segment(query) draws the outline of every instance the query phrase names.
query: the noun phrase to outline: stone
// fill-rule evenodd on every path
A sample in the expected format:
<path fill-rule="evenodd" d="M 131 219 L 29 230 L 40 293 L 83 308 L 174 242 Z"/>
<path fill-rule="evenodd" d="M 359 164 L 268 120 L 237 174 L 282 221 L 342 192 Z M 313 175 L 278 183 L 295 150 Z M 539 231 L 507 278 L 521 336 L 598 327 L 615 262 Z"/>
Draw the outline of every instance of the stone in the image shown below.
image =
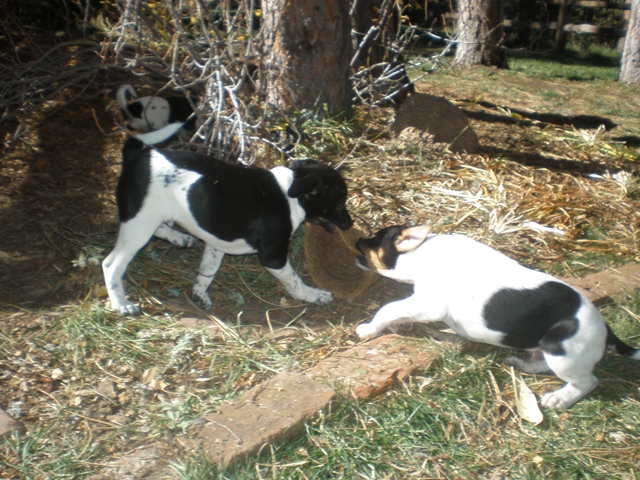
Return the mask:
<path fill-rule="evenodd" d="M 395 335 L 384 335 L 364 344 L 355 347 L 325 359 L 315 366 L 309 373 L 311 377 L 327 380 L 337 389 L 345 389 L 347 394 L 357 399 L 368 400 L 383 393 L 405 381 L 408 376 L 418 371 L 427 369 L 441 354 L 440 349 L 429 339 L 406 337 Z"/>
<path fill-rule="evenodd" d="M 605 270 L 601 272 L 595 273 L 582 278 L 567 278 L 563 279 L 568 284 L 580 290 L 596 305 L 601 305 L 611 300 L 621 299 L 632 295 L 640 289 L 640 264 L 636 263 L 632 263 L 624 266 Z"/>
<path fill-rule="evenodd" d="M 27 431 L 26 428 L 22 423 L 10 416 L 7 412 L 0 408 L 0 438 L 5 437 L 10 437 L 12 434 L 12 432 L 17 432 L 21 435 L 25 435 Z"/>
<path fill-rule="evenodd" d="M 479 150 L 479 142 L 476 134 L 462 110 L 445 98 L 422 93 L 413 93 L 407 98 L 398 109 L 395 120 L 390 129 L 397 135 L 410 126 L 433 135 L 433 142 L 447 144 L 450 151 L 457 153 L 464 153 L 473 154 Z"/>
<path fill-rule="evenodd" d="M 208 461 L 227 467 L 259 453 L 270 445 L 277 444 L 295 437 L 303 431 L 305 422 L 311 420 L 321 411 L 326 410 L 337 395 L 333 389 L 307 376 L 294 373 L 283 373 L 247 391 L 238 401 L 222 405 L 218 412 L 206 416 L 189 431 L 190 443 L 203 452 Z"/>

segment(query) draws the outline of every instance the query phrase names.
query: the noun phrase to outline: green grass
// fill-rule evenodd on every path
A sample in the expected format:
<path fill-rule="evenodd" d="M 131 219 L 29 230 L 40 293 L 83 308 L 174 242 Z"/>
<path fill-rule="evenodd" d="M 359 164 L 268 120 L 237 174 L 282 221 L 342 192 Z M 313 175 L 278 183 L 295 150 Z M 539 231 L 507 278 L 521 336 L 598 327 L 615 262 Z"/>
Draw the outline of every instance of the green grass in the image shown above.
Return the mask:
<path fill-rule="evenodd" d="M 601 381 L 600 387 L 568 412 L 545 411 L 545 421 L 537 427 L 519 419 L 514 412 L 511 374 L 502 362 L 510 352 L 495 347 L 465 353 L 455 346 L 444 347 L 442 359 L 429 370 L 413 377 L 408 384 L 365 404 L 343 397 L 334 410 L 307 424 L 305 434 L 229 471 L 221 471 L 196 452 L 173 462 L 172 467 L 183 479 L 328 478 L 484 478 L 496 475 L 514 478 L 637 478 L 637 463 L 640 459 L 640 404 L 636 398 L 640 375 L 636 363 L 610 353 L 595 370 Z M 254 330 L 231 326 L 227 332 L 185 329 L 163 316 L 144 316 L 117 322 L 96 303 L 87 307 L 70 307 L 37 334 L 3 344 L 3 364 L 20 369 L 16 348 L 32 368 L 45 372 L 61 371 L 56 391 L 45 397 L 28 436 L 22 440 L 10 439 L 0 442 L 0 466 L 20 478 L 82 478 L 95 471 L 105 457 L 125 443 L 152 442 L 185 432 L 193 421 L 241 392 L 248 377 L 252 384 L 277 372 L 300 368 L 316 350 L 325 347 L 343 334 L 338 329 L 321 334 L 306 332 L 307 338 L 287 344 L 285 349 Z M 637 345 L 640 338 L 640 294 L 628 302 L 603 308 L 604 314 L 618 335 Z M 104 399 L 92 392 L 98 378 L 113 379 L 118 398 Z M 526 375 L 526 379 L 537 395 L 557 384 L 553 377 Z M 97 419 L 92 412 L 111 407 L 121 411 L 120 426 Z M 29 388 L 47 388 L 33 380 Z"/>
<path fill-rule="evenodd" d="M 438 365 L 411 380 L 409 384 L 368 403 L 359 403 L 344 397 L 334 411 L 308 424 L 305 435 L 231 471 L 221 471 L 196 456 L 177 466 L 187 479 L 212 478 L 230 479 L 275 478 L 316 479 L 339 478 L 499 478 L 636 478 L 640 459 L 640 412 L 637 391 L 640 374 L 634 362 L 611 354 L 602 361 L 596 372 L 602 384 L 588 397 L 566 412 L 545 411 L 544 423 L 536 426 L 519 419 L 513 412 L 513 390 L 510 374 L 502 361 L 509 352 L 497 349 L 487 352 L 462 353 L 456 348 L 448 348 Z M 605 314 L 618 332 L 633 333 L 636 344 L 640 331 L 637 314 L 640 296 L 627 305 L 635 314 L 613 307 L 605 309 Z M 552 377 L 526 375 L 526 380 L 535 390 L 554 386 L 546 384 Z"/>

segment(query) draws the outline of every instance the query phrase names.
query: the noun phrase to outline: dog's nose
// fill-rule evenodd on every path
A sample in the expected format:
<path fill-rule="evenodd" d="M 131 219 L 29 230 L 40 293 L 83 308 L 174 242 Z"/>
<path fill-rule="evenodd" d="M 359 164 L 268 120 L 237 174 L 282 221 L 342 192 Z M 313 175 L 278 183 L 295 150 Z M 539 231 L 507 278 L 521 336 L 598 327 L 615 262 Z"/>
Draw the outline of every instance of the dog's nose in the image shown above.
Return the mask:
<path fill-rule="evenodd" d="M 351 217 L 348 212 L 348 211 L 345 210 L 341 219 L 340 220 L 340 224 L 338 224 L 339 228 L 344 231 L 350 229 L 353 225 L 353 221 Z"/>

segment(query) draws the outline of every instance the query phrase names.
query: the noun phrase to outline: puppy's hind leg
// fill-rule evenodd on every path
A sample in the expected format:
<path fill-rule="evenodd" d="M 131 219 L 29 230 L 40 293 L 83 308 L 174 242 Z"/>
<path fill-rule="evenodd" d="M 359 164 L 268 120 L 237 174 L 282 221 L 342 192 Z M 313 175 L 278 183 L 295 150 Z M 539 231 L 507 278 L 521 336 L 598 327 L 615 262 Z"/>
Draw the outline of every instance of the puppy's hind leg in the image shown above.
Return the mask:
<path fill-rule="evenodd" d="M 197 240 L 195 236 L 180 232 L 170 227 L 167 223 L 163 223 L 155 230 L 154 235 L 169 242 L 179 248 L 190 248 L 195 245 Z"/>
<path fill-rule="evenodd" d="M 212 302 L 207 292 L 210 285 L 221 264 L 225 254 L 207 244 L 205 246 L 197 277 L 194 283 L 192 297 L 199 305 L 205 309 L 210 309 L 212 306 Z"/>
<path fill-rule="evenodd" d="M 541 343 L 546 362 L 550 368 L 559 378 L 568 383 L 559 390 L 548 393 L 542 397 L 541 402 L 542 407 L 562 409 L 569 408 L 585 396 L 597 386 L 598 380 L 593 374 L 594 365 L 602 358 L 605 350 L 606 336 L 606 329 L 602 321 L 601 333 L 584 325 L 584 320 L 580 320 L 581 329 L 577 328 L 578 322 L 574 318 L 560 322 L 550 330 Z"/>

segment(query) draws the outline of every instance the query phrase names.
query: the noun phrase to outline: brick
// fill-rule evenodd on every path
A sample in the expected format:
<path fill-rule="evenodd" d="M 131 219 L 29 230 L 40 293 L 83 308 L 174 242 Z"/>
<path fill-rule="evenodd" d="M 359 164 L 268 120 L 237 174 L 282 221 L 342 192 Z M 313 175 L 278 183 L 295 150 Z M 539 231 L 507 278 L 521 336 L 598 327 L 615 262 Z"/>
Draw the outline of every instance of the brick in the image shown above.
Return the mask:
<path fill-rule="evenodd" d="M 345 393 L 361 400 L 367 400 L 381 394 L 403 382 L 407 377 L 417 371 L 427 369 L 441 354 L 440 349 L 430 340 L 421 338 L 403 337 L 396 335 L 384 335 L 364 344 L 350 349 L 323 360 L 310 371 L 309 376 L 330 381 L 335 388 L 346 389 Z"/>
<path fill-rule="evenodd" d="M 634 263 L 617 268 L 608 269 L 582 278 L 565 278 L 564 280 L 570 285 L 583 291 L 594 304 L 599 305 L 605 303 L 611 299 L 616 300 L 629 296 L 640 289 L 640 264 Z"/>
<path fill-rule="evenodd" d="M 24 435 L 27 431 L 24 425 L 10 416 L 7 412 L 0 408 L 0 437 L 9 437 L 15 431 L 22 435 Z"/>
<path fill-rule="evenodd" d="M 247 391 L 238 401 L 222 405 L 219 412 L 203 417 L 202 422 L 190 430 L 189 435 L 203 452 L 208 461 L 227 467 L 258 453 L 269 444 L 276 444 L 295 437 L 304 430 L 304 422 L 313 418 L 318 412 L 327 408 L 336 397 L 336 392 L 329 387 L 309 377 L 293 373 L 283 373 Z"/>

